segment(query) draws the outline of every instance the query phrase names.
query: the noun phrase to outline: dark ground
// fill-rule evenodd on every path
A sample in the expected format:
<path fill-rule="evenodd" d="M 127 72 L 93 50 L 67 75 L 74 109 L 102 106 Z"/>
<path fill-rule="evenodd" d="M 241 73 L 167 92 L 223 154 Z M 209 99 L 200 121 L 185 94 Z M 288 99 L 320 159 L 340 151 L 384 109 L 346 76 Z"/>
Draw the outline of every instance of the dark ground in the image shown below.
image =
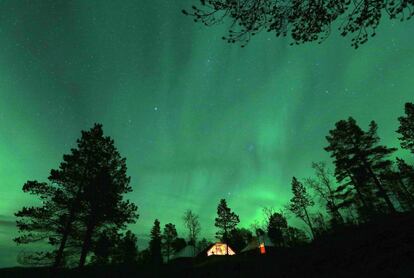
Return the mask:
<path fill-rule="evenodd" d="M 316 277 L 320 278 L 365 277 L 414 277 L 414 214 L 402 214 L 395 216 L 382 217 L 370 223 L 355 227 L 344 228 L 331 235 L 325 235 L 309 245 L 296 248 L 282 248 L 273 250 L 266 255 L 252 254 L 221 257 L 198 258 L 194 261 L 188 260 L 176 261 L 162 267 L 144 266 L 130 267 L 120 266 L 98 267 L 88 267 L 81 271 L 74 269 L 60 272 L 56 277 L 189 277 L 282 277 Z M 49 277 L 49 270 L 45 268 L 9 268 L 0 270 L 0 277 Z"/>

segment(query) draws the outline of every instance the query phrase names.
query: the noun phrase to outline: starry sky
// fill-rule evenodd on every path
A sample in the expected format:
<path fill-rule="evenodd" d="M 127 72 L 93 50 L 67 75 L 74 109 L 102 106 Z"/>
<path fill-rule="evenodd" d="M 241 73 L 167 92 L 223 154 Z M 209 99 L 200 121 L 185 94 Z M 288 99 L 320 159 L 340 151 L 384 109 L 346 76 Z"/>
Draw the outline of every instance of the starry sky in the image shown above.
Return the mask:
<path fill-rule="evenodd" d="M 79 1 L 60 1 L 2 0 L 0 6 L 0 267 L 16 265 L 16 253 L 28 247 L 17 247 L 11 240 L 16 233 L 14 213 L 24 205 L 36 204 L 34 199 L 21 191 L 22 186 L 26 180 L 46 180 L 50 170 L 58 167 L 64 153 L 68 153 L 81 131 L 91 128 L 94 122 L 102 123 L 106 134 L 113 138 L 122 156 L 127 157 L 128 172 L 134 192 L 127 196 L 139 206 L 140 218 L 131 228 L 139 237 L 140 249 L 144 248 L 154 219 L 159 217 L 161 224 L 176 223 L 180 236 L 185 236 L 181 217 L 187 208 L 200 215 L 203 236 L 214 239 L 214 219 L 219 199 L 226 198 L 230 207 L 240 216 L 242 227 L 247 227 L 261 217 L 262 206 L 272 206 L 279 210 L 290 198 L 290 181 L 292 176 L 303 178 L 312 175 L 311 161 L 330 160 L 323 148 L 326 144 L 325 136 L 338 120 L 353 116 L 364 129 L 373 118 L 377 121 L 382 142 L 390 146 L 397 146 L 397 117 L 403 113 L 403 103 L 414 100 L 413 89 L 414 59 L 412 30 L 414 21 L 401 23 L 384 21 L 378 30 L 378 35 L 356 51 L 350 45 L 350 40 L 334 34 L 321 45 L 289 46 L 289 39 L 279 39 L 267 33 L 256 36 L 245 49 L 226 43 L 220 39 L 225 33 L 226 24 L 207 28 L 182 15 L 180 10 L 192 6 L 194 0 Z"/>

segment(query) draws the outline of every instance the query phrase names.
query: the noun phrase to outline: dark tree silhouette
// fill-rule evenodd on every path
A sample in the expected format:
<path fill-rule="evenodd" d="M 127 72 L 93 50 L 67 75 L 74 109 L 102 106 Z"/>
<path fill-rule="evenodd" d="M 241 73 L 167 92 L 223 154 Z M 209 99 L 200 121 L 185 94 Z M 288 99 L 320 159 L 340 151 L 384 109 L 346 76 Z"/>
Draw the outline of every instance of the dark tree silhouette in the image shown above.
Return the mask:
<path fill-rule="evenodd" d="M 108 265 L 114 263 L 112 258 L 115 252 L 117 243 L 121 240 L 120 235 L 113 229 L 109 229 L 111 230 L 106 230 L 101 232 L 94 244 L 92 250 L 94 254 L 92 258 L 92 264 L 97 265 Z"/>
<path fill-rule="evenodd" d="M 198 240 L 197 247 L 197 251 L 200 252 L 207 248 L 208 247 L 213 244 L 213 243 L 206 239 L 207 238 L 202 238 L 199 242 Z"/>
<path fill-rule="evenodd" d="M 252 232 L 247 229 L 243 228 L 235 228 L 230 231 L 229 234 L 228 244 L 231 246 L 236 253 L 240 252 L 252 239 L 253 235 L 252 236 Z"/>
<path fill-rule="evenodd" d="M 68 242 L 82 242 L 79 265 L 83 267 L 87 255 L 93 244 L 92 239 L 99 236 L 99 230 L 111 227 L 117 229 L 123 229 L 127 223 L 133 223 L 138 216 L 136 206 L 128 201 L 123 200 L 123 194 L 132 190 L 129 184 L 129 179 L 126 175 L 126 168 L 125 159 L 121 158 L 115 147 L 112 139 L 103 136 L 102 125 L 96 124 L 90 131 L 82 131 L 82 137 L 77 140 L 77 148 L 71 149 L 71 153 L 63 156 L 63 161 L 57 170 L 51 170 L 48 183 L 40 183 L 36 181 L 27 182 L 24 186 L 22 191 L 39 196 L 43 205 L 39 207 L 24 208 L 15 214 L 19 218 L 17 225 L 23 234 L 15 239 L 17 243 L 25 243 L 47 239 L 50 244 L 57 247 L 54 252 L 54 268 L 62 265 L 65 252 Z"/>
<path fill-rule="evenodd" d="M 315 237 L 315 233 L 309 213 L 308 208 L 314 205 L 313 201 L 310 197 L 302 183 L 298 181 L 294 176 L 292 182 L 292 190 L 293 196 L 290 201 L 289 210 L 306 223 L 307 226 L 309 227 L 313 237 Z"/>
<path fill-rule="evenodd" d="M 186 227 L 188 230 L 188 244 L 193 246 L 193 252 L 195 255 L 196 251 L 196 245 L 198 234 L 200 233 L 201 229 L 198 215 L 194 214 L 191 210 L 187 210 L 184 215 L 183 217 L 184 223 Z"/>
<path fill-rule="evenodd" d="M 113 257 L 113 264 L 133 265 L 138 262 L 138 257 L 139 251 L 138 253 L 137 237 L 132 231 L 128 230 L 123 237 L 118 240 L 116 247 Z"/>
<path fill-rule="evenodd" d="M 158 219 L 154 220 L 154 225 L 151 231 L 150 237 L 151 237 L 149 244 L 149 252 L 151 263 L 157 265 L 161 265 L 163 261 L 162 257 L 161 248 L 162 241 L 160 223 Z"/>
<path fill-rule="evenodd" d="M 385 158 L 397 150 L 394 148 L 388 148 L 379 144 L 379 138 L 377 134 L 377 125 L 373 120 L 369 126 L 369 130 L 365 132 L 359 127 L 354 119 L 350 117 L 348 120 L 341 120 L 335 124 L 335 129 L 329 131 L 329 135 L 326 138 L 329 143 L 325 150 L 331 153 L 331 157 L 334 158 L 335 170 L 335 175 L 339 183 L 345 180 L 344 184 L 338 187 L 337 192 L 348 198 L 347 200 L 348 204 L 353 201 L 361 201 L 363 214 L 368 216 L 373 214 L 374 206 L 381 206 L 381 204 L 375 204 L 376 195 L 380 196 L 391 213 L 396 211 L 392 202 L 385 184 L 379 178 L 380 170 L 390 166 L 393 163 Z M 357 194 L 352 197 L 354 189 Z M 358 202 L 354 203 L 359 206 Z"/>
<path fill-rule="evenodd" d="M 228 254 L 229 232 L 234 229 L 235 229 L 237 225 L 240 222 L 238 214 L 237 216 L 233 211 L 232 213 L 231 209 L 227 206 L 227 203 L 225 199 L 221 199 L 219 204 L 217 208 L 217 211 L 218 217 L 215 218 L 215 226 L 219 228 L 219 232 L 216 232 L 216 237 L 221 240 L 227 244 L 227 248 L 226 252 L 227 256 Z"/>
<path fill-rule="evenodd" d="M 201 22 L 207 26 L 218 24 L 229 18 L 230 22 L 228 35 L 222 38 L 230 43 L 241 42 L 242 48 L 250 41 L 251 37 L 262 31 L 273 32 L 277 37 L 290 35 L 293 44 L 300 44 L 315 41 L 322 42 L 329 36 L 333 28 L 337 28 L 342 36 L 353 35 L 352 45 L 355 49 L 367 41 L 369 36 L 374 36 L 382 18 L 386 15 L 391 19 L 409 20 L 414 12 L 414 2 L 410 0 L 405 1 L 361 0 L 352 1 L 334 0 L 319 1 L 305 0 L 263 0 L 259 1 L 253 0 L 201 0 L 201 6 L 192 6 L 191 11 L 185 10 L 181 11 L 186 15 L 192 16 L 195 22 Z"/>
<path fill-rule="evenodd" d="M 274 244 L 275 246 L 282 247 L 285 245 L 284 238 L 284 233 L 288 226 L 286 218 L 281 214 L 279 213 L 273 213 L 269 218 L 267 229 L 267 233 L 269 237 Z"/>
<path fill-rule="evenodd" d="M 172 248 L 174 253 L 175 253 L 179 251 L 185 247 L 187 246 L 187 244 L 184 238 L 178 237 L 172 242 Z M 196 255 L 196 253 L 193 254 Z"/>
<path fill-rule="evenodd" d="M 169 262 L 170 258 L 171 254 L 172 256 L 174 252 L 173 245 L 174 243 L 177 239 L 178 234 L 177 233 L 175 225 L 171 223 L 167 223 L 169 224 L 166 224 L 163 231 L 162 240 L 162 247 L 164 255 L 167 257 L 167 262 Z"/>
<path fill-rule="evenodd" d="M 400 125 L 397 131 L 401 136 L 399 139 L 401 143 L 401 147 L 408 150 L 412 153 L 414 154 L 414 104 L 412 103 L 406 103 L 405 106 L 405 116 L 402 116 L 398 118 Z"/>
<path fill-rule="evenodd" d="M 325 162 L 313 162 L 312 167 L 314 170 L 316 175 L 316 179 L 307 179 L 306 184 L 310 186 L 319 196 L 321 200 L 325 203 L 326 208 L 331 217 L 331 222 L 332 226 L 336 226 L 339 224 L 343 223 L 343 219 L 336 201 L 335 190 L 336 189 L 334 183 L 331 179 L 332 175 L 328 169 Z"/>
<path fill-rule="evenodd" d="M 299 246 L 305 244 L 308 240 L 307 236 L 306 236 L 305 232 L 297 228 L 288 226 L 285 232 L 285 238 L 284 238 L 286 246 L 292 247 Z"/>
<path fill-rule="evenodd" d="M 398 183 L 402 192 L 404 196 L 404 200 L 407 204 L 405 205 L 411 209 L 414 209 L 414 167 L 406 163 L 403 159 L 397 158 L 397 161 L 398 173 L 394 175 L 397 180 L 398 178 Z"/>
<path fill-rule="evenodd" d="M 67 219 L 73 209 L 70 203 L 73 196 L 64 187 L 60 188 L 60 186 L 53 183 L 42 183 L 35 181 L 27 181 L 23 187 L 23 191 L 30 194 L 38 196 L 42 203 L 41 207 L 24 207 L 15 214 L 17 218 L 17 225 L 20 235 L 13 240 L 19 244 L 26 244 L 36 242 L 46 242 L 56 248 L 63 241 L 66 243 L 69 232 L 66 230 L 67 226 Z M 57 266 L 61 265 L 63 257 L 63 249 L 50 252 L 37 252 L 33 254 L 27 254 L 28 256 L 25 260 L 22 256 L 21 260 L 31 264 L 36 264 L 36 261 L 40 265 L 53 263 Z"/>
<path fill-rule="evenodd" d="M 99 229 L 105 229 L 112 227 L 118 230 L 126 228 L 126 224 L 134 223 L 138 216 L 136 206 L 128 200 L 123 200 L 123 195 L 132 191 L 130 184 L 130 178 L 126 174 L 127 169 L 126 164 L 126 159 L 121 157 L 114 145 L 114 141 L 109 137 L 103 135 L 102 125 L 96 124 L 89 132 L 82 132 L 82 137 L 78 144 L 80 155 L 91 162 L 88 169 L 88 176 L 82 178 L 85 182 L 81 196 L 82 213 L 80 219 L 85 227 L 79 264 L 80 268 L 84 266 L 88 254 L 93 243 L 94 236 L 99 233 Z"/>

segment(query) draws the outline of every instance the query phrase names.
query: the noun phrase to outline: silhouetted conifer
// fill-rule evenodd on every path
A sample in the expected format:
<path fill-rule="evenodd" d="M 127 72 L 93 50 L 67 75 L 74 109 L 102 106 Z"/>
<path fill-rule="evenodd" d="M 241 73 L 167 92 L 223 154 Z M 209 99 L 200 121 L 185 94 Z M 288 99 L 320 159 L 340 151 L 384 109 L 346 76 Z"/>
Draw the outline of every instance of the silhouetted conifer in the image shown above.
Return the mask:
<path fill-rule="evenodd" d="M 174 253 L 175 253 L 179 251 L 185 247 L 187 246 L 187 244 L 184 238 L 178 237 L 172 242 L 172 248 Z M 194 252 L 194 255 L 196 255 L 196 252 Z"/>
<path fill-rule="evenodd" d="M 160 223 L 158 219 L 154 220 L 154 224 L 150 234 L 149 251 L 150 259 L 152 264 L 159 265 L 163 262 L 161 249 L 162 241 Z"/>
<path fill-rule="evenodd" d="M 115 229 L 109 229 L 101 232 L 94 243 L 92 249 L 94 255 L 92 257 L 92 264 L 99 265 L 108 265 L 113 263 L 113 257 L 116 252 L 116 246 L 120 241 L 120 236 Z"/>
<path fill-rule="evenodd" d="M 60 185 L 52 182 L 48 183 L 35 181 L 27 181 L 23 187 L 23 192 L 35 195 L 41 200 L 41 206 L 24 207 L 15 214 L 17 218 L 17 227 L 19 231 L 19 235 L 13 240 L 19 244 L 25 244 L 37 242 L 45 242 L 51 245 L 55 250 L 47 252 L 38 252 L 28 255 L 28 259 L 21 258 L 21 260 L 33 265 L 37 263 L 40 265 L 54 264 L 61 267 L 63 258 L 63 248 L 59 248 L 59 245 L 62 245 L 62 241 L 66 242 L 70 232 L 67 229 L 67 221 L 73 222 L 73 219 L 68 220 L 75 209 L 72 202 L 76 195 L 76 193 Z"/>
<path fill-rule="evenodd" d="M 273 213 L 269 218 L 267 229 L 267 233 L 269 237 L 275 246 L 282 247 L 285 245 L 284 234 L 288 226 L 286 218 L 281 214 L 279 213 Z"/>
<path fill-rule="evenodd" d="M 128 230 L 123 237 L 118 240 L 115 251 L 113 257 L 113 263 L 118 264 L 128 265 L 132 265 L 136 264 L 138 260 L 138 256 L 139 252 L 138 253 L 137 237 L 132 231 Z"/>
<path fill-rule="evenodd" d="M 219 204 L 217 208 L 217 213 L 218 217 L 215 218 L 215 226 L 220 229 L 218 230 L 220 231 L 216 232 L 216 237 L 221 240 L 227 244 L 227 247 L 226 254 L 228 254 L 228 248 L 229 234 L 231 230 L 235 229 L 237 225 L 240 221 L 238 215 L 231 211 L 231 210 L 227 205 L 227 203 L 225 199 L 221 199 Z"/>
<path fill-rule="evenodd" d="M 400 125 L 397 131 L 401 136 L 399 139 L 401 143 L 401 147 L 408 150 L 412 153 L 414 154 L 414 104 L 412 103 L 406 103 L 405 106 L 405 116 L 402 116 L 398 118 Z"/>
<path fill-rule="evenodd" d="M 306 189 L 301 182 L 300 182 L 293 176 L 292 183 L 292 190 L 293 196 L 290 201 L 289 210 L 306 223 L 308 227 L 309 227 L 313 237 L 315 237 L 315 232 L 312 223 L 309 211 L 309 208 L 315 204 L 307 192 Z"/>
<path fill-rule="evenodd" d="M 42 202 L 42 207 L 24 208 L 15 215 L 19 218 L 17 225 L 24 234 L 15 239 L 20 243 L 27 243 L 47 239 L 51 245 L 58 247 L 54 252 L 54 267 L 61 266 L 68 242 L 82 242 L 79 266 L 83 265 L 92 245 L 94 235 L 97 239 L 100 230 L 109 228 L 122 229 L 128 223 L 133 223 L 138 216 L 136 213 L 137 207 L 133 204 L 123 199 L 123 194 L 132 190 L 129 184 L 129 179 L 126 175 L 126 168 L 125 159 L 120 157 L 112 139 L 103 136 L 102 125 L 96 124 L 90 131 L 82 131 L 82 137 L 77 140 L 77 147 L 72 149 L 70 154 L 63 156 L 63 161 L 57 170 L 51 170 L 49 178 L 50 183 L 41 183 L 34 181 L 26 183 L 23 188 L 24 191 L 39 196 Z"/>
<path fill-rule="evenodd" d="M 234 228 L 236 229 L 232 229 L 229 233 L 229 236 L 228 243 L 231 247 L 236 253 L 236 254 L 242 250 L 252 239 L 253 235 L 252 234 L 248 229 L 242 228 Z"/>
<path fill-rule="evenodd" d="M 163 252 L 167 259 L 168 263 L 170 259 L 170 256 L 174 254 L 174 252 L 173 245 L 176 240 L 178 235 L 174 224 L 170 223 L 169 223 L 165 225 L 162 236 L 162 248 Z"/>
<path fill-rule="evenodd" d="M 79 265 L 81 268 L 85 263 L 86 259 L 93 243 L 94 237 L 99 234 L 100 229 L 113 228 L 117 230 L 124 229 L 127 224 L 134 223 L 138 217 L 136 205 L 124 199 L 124 194 L 132 191 L 130 184 L 130 179 L 127 175 L 126 159 L 121 157 L 115 146 L 113 140 L 103 134 L 102 125 L 96 124 L 89 132 L 82 131 L 82 137 L 78 143 L 79 152 L 81 157 L 80 162 L 87 172 L 86 176 L 80 176 L 81 182 L 84 182 L 81 197 L 81 204 L 82 210 L 80 216 L 80 220 L 84 226 L 84 232 L 82 238 L 82 244 Z"/>
<path fill-rule="evenodd" d="M 344 183 L 336 189 L 339 197 L 347 202 L 354 200 L 354 204 L 361 208 L 361 214 L 368 216 L 374 214 L 376 209 L 381 210 L 382 205 L 380 202 L 376 203 L 376 196 L 382 197 L 381 198 L 390 212 L 395 212 L 394 206 L 389 196 L 389 191 L 379 178 L 379 170 L 392 163 L 385 158 L 396 150 L 395 148 L 388 148 L 379 144 L 379 138 L 377 134 L 377 125 L 373 120 L 369 126 L 369 130 L 365 132 L 359 127 L 354 119 L 350 117 L 348 120 L 341 120 L 335 124 L 335 129 L 329 131 L 329 135 L 326 138 L 330 144 L 324 149 L 331 153 L 331 157 L 334 158 L 336 181 Z"/>

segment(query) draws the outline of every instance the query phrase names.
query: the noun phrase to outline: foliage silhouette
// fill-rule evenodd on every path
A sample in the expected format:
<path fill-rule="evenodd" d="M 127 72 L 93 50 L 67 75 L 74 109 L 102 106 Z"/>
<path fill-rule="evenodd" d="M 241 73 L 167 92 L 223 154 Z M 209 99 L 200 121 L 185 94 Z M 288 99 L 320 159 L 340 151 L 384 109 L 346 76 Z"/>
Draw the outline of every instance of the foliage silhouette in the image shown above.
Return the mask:
<path fill-rule="evenodd" d="M 414 13 L 414 2 L 410 0 L 399 1 L 367 0 L 346 1 L 340 0 L 315 1 L 307 0 L 264 0 L 260 1 L 252 0 L 232 0 L 228 1 L 218 0 L 201 0 L 201 5 L 197 6 L 193 5 L 191 11 L 182 10 L 183 14 L 193 17 L 195 22 L 200 22 L 207 26 L 215 25 L 221 23 L 228 18 L 230 22 L 228 34 L 222 38 L 229 43 L 240 42 L 243 48 L 253 36 L 263 31 L 272 32 L 278 37 L 290 35 L 293 44 L 300 44 L 317 41 L 319 43 L 323 42 L 331 33 L 333 28 L 337 28 L 342 36 L 353 35 L 351 45 L 356 49 L 362 44 L 368 41 L 368 36 L 376 36 L 376 30 L 385 14 L 390 19 L 409 20 Z"/>
<path fill-rule="evenodd" d="M 414 154 L 414 104 L 412 103 L 406 103 L 405 106 L 405 116 L 402 116 L 398 118 L 400 125 L 397 131 L 401 136 L 399 138 L 401 145 L 401 147 L 408 150 L 412 153 Z"/>
<path fill-rule="evenodd" d="M 343 218 L 338 207 L 335 194 L 335 187 L 334 183 L 331 178 L 332 176 L 325 162 L 313 162 L 312 167 L 315 172 L 316 178 L 310 178 L 305 181 L 306 184 L 315 191 L 315 192 L 325 204 L 327 212 L 331 217 L 331 225 L 334 227 L 339 225 L 343 223 Z"/>
<path fill-rule="evenodd" d="M 343 199 L 341 206 L 347 206 L 352 203 L 358 207 L 362 216 L 366 218 L 374 214 L 379 210 L 383 210 L 387 209 L 392 213 L 396 212 L 395 208 L 389 196 L 389 191 L 379 178 L 381 169 L 388 167 L 392 164 L 392 161 L 385 159 L 397 149 L 393 148 L 388 148 L 379 144 L 379 138 L 377 134 L 377 124 L 372 120 L 369 126 L 369 130 L 365 132 L 359 127 L 354 119 L 351 117 L 347 120 L 341 120 L 335 124 L 335 129 L 329 131 L 329 135 L 326 138 L 329 144 L 325 150 L 331 153 L 331 157 L 334 158 L 335 174 L 338 182 L 342 182 L 347 179 L 344 184 L 338 187 L 337 191 Z M 382 198 L 377 201 L 376 195 Z M 355 189 L 356 195 L 354 194 Z"/>
<path fill-rule="evenodd" d="M 302 183 L 298 181 L 294 176 L 292 179 L 292 190 L 293 196 L 290 201 L 289 210 L 293 213 L 305 223 L 310 229 L 313 238 L 315 237 L 315 233 L 310 216 L 309 207 L 313 206 L 314 202 L 309 195 Z"/>
<path fill-rule="evenodd" d="M 235 252 L 238 253 L 251 241 L 253 237 L 252 232 L 247 229 L 243 228 L 233 228 L 229 233 L 228 243 Z"/>
<path fill-rule="evenodd" d="M 149 248 L 150 262 L 155 265 L 161 265 L 163 261 L 162 256 L 162 249 L 161 251 L 162 245 L 162 239 L 161 232 L 160 223 L 158 219 L 157 218 L 154 222 L 153 228 L 151 230 L 151 235 L 150 233 L 151 238 L 149 244 Z"/>
<path fill-rule="evenodd" d="M 230 231 L 236 228 L 237 224 L 240 222 L 239 217 L 238 215 L 237 215 L 233 212 L 231 210 L 227 205 L 227 203 L 225 199 L 221 199 L 219 204 L 217 208 L 217 213 L 218 217 L 215 218 L 215 226 L 220 229 L 218 230 L 220 231 L 216 232 L 216 237 L 221 240 L 227 244 L 227 248 L 226 253 L 228 256 L 228 251 L 229 235 Z"/>
<path fill-rule="evenodd" d="M 57 170 L 51 170 L 48 183 L 40 183 L 36 181 L 29 181 L 23 187 L 23 191 L 38 196 L 42 203 L 42 207 L 25 207 L 15 214 L 18 218 L 17 225 L 21 234 L 14 240 L 18 243 L 27 243 L 46 240 L 55 248 L 48 256 L 54 258 L 54 267 L 61 267 L 65 259 L 65 253 L 74 246 L 80 249 L 79 267 L 82 267 L 90 250 L 102 231 L 111 228 L 117 230 L 123 230 L 126 224 L 135 222 L 138 216 L 136 205 L 123 198 L 123 194 L 133 191 L 129 184 L 130 178 L 126 176 L 126 160 L 120 156 L 114 145 L 114 141 L 110 138 L 103 135 L 102 125 L 96 123 L 90 131 L 82 131 L 82 137 L 77 140 L 77 147 L 71 149 L 71 153 L 63 156 L 63 161 Z"/>
<path fill-rule="evenodd" d="M 167 259 L 168 263 L 170 259 L 170 256 L 174 254 L 174 249 L 173 247 L 174 243 L 177 239 L 178 235 L 174 224 L 170 223 L 169 223 L 167 224 L 166 224 L 163 231 L 162 240 L 162 246 L 163 252 Z"/>
<path fill-rule="evenodd" d="M 280 213 L 273 213 L 269 218 L 267 230 L 267 233 L 269 237 L 275 246 L 279 247 L 283 247 L 285 244 L 284 235 L 285 231 L 288 227 L 287 221 L 285 217 Z"/>
<path fill-rule="evenodd" d="M 133 265 L 137 263 L 138 259 L 138 253 L 139 255 L 137 242 L 138 240 L 136 236 L 132 231 L 128 230 L 122 238 L 117 243 L 113 258 L 113 263 L 116 264 L 129 265 Z"/>
<path fill-rule="evenodd" d="M 199 216 L 195 214 L 190 210 L 187 210 L 184 215 L 183 218 L 185 226 L 188 230 L 188 244 L 193 246 L 193 251 L 195 255 L 196 252 L 196 244 L 198 236 L 201 230 L 201 228 L 199 220 Z"/>

